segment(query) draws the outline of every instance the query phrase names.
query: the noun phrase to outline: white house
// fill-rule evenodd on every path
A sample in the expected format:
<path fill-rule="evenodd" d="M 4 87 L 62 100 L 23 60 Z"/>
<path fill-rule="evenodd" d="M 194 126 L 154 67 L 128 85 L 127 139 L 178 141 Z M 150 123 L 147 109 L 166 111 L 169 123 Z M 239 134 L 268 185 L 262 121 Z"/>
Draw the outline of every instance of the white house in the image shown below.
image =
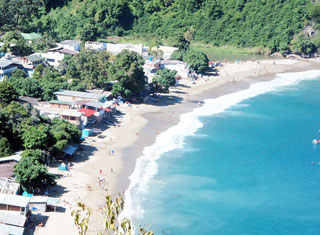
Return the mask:
<path fill-rule="evenodd" d="M 12 72 L 16 70 L 17 68 L 17 64 L 12 61 L 4 60 L 0 60 L 0 82 L 3 81 L 4 77 L 6 76 L 10 77 Z"/>
<path fill-rule="evenodd" d="M 63 48 L 63 47 L 59 47 L 57 48 L 49 49 L 47 53 L 37 53 L 41 56 L 45 58 L 46 62 L 50 65 L 54 67 L 58 67 L 61 61 L 64 59 L 65 55 L 73 55 L 78 53 L 80 52 L 72 50 L 66 49 Z"/>
<path fill-rule="evenodd" d="M 57 52 L 53 51 L 49 51 L 46 53 L 40 53 L 41 56 L 45 58 L 47 63 L 52 66 L 55 67 L 59 66 L 60 62 L 64 59 L 64 54 L 61 54 Z"/>
<path fill-rule="evenodd" d="M 60 43 L 64 49 L 66 49 L 74 51 L 80 51 L 81 45 L 81 41 L 77 40 L 67 40 L 60 42 Z"/>

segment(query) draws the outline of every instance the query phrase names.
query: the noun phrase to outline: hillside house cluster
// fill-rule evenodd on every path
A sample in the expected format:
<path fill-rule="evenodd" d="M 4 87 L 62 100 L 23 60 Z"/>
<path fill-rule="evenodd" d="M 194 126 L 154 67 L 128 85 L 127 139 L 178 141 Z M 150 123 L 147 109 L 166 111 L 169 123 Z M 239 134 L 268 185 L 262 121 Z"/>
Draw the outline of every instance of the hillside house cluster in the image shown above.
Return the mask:
<path fill-rule="evenodd" d="M 45 102 L 39 102 L 36 108 L 40 111 L 40 115 L 46 116 L 50 118 L 61 118 L 70 122 L 76 125 L 81 129 L 101 121 L 106 118 L 110 117 L 111 113 L 115 110 L 115 102 L 106 100 L 111 93 L 105 92 L 101 94 L 92 93 L 66 90 L 60 90 L 54 93 L 58 99 Z"/>
<path fill-rule="evenodd" d="M 14 170 L 13 166 L 19 162 L 21 158 L 21 152 L 17 152 L 16 154 L 8 157 L 0 158 L 0 234 L 5 234 L 20 235 L 25 234 L 25 228 L 30 226 L 32 221 L 31 218 L 37 215 L 32 215 L 32 212 L 40 213 L 50 211 L 55 211 L 60 204 L 58 199 L 52 198 L 45 196 L 35 196 L 27 193 L 23 193 L 23 195 L 18 195 L 20 187 L 20 184 L 15 181 L 15 178 L 12 178 Z"/>
<path fill-rule="evenodd" d="M 57 199 L 44 196 L 23 196 L 14 194 L 0 193 L 0 234 L 19 235 L 23 235 L 25 232 L 25 228 L 32 223 L 33 211 L 37 213 L 52 211 L 56 211 L 59 206 L 59 200 Z"/>
<path fill-rule="evenodd" d="M 2 81 L 6 75 L 9 78 L 14 70 L 21 69 L 29 76 L 33 76 L 33 71 L 37 65 L 42 64 L 45 66 L 51 66 L 60 69 L 60 65 L 65 56 L 68 55 L 74 56 L 80 52 L 82 44 L 80 40 L 65 40 L 59 43 L 56 43 L 56 47 L 50 49 L 46 52 L 39 52 L 22 58 L 14 56 L 11 54 L 7 54 L 0 59 L 0 81 Z M 177 70 L 179 76 L 184 77 L 187 73 L 178 67 L 166 65 L 159 67 L 155 67 L 158 63 L 154 61 L 150 64 L 149 57 L 149 48 L 144 46 L 141 44 L 121 43 L 117 42 L 119 40 L 111 40 L 115 42 L 97 42 L 89 41 L 85 42 L 84 47 L 92 50 L 101 51 L 108 51 L 115 55 L 119 54 L 122 50 L 128 50 L 136 52 L 147 60 L 146 61 L 145 72 L 151 82 L 155 71 L 166 67 Z M 159 46 L 150 49 L 154 51 L 161 51 L 163 58 L 168 60 L 173 52 L 179 49 L 177 47 Z M 30 44 L 42 38 L 40 34 L 32 32 L 33 33 L 21 33 L 21 36 Z"/>

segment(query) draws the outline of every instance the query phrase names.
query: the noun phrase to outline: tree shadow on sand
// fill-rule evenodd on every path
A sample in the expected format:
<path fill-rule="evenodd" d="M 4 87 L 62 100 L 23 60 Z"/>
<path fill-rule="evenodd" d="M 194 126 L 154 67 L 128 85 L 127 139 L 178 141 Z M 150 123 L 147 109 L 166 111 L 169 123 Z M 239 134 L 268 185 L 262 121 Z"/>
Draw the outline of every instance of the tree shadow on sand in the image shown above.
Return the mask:
<path fill-rule="evenodd" d="M 26 235 L 31 235 L 35 234 L 36 227 L 41 227 L 45 226 L 48 220 L 49 216 L 43 215 L 41 213 L 33 212 L 23 234 Z"/>
<path fill-rule="evenodd" d="M 176 91 L 170 91 L 170 93 L 181 94 L 188 94 L 186 92 L 182 91 L 174 90 Z"/>
<path fill-rule="evenodd" d="M 157 101 L 150 103 L 144 103 L 148 105 L 159 106 L 167 106 L 174 105 L 178 103 L 182 103 L 183 99 L 183 98 L 172 95 L 164 95 L 166 96 L 161 96 Z"/>
<path fill-rule="evenodd" d="M 70 190 L 65 189 L 67 188 L 61 185 L 57 184 L 57 185 L 50 187 L 48 191 L 48 196 L 50 197 L 57 198 L 61 197 L 61 196 L 69 191 Z"/>
<path fill-rule="evenodd" d="M 180 84 L 180 83 L 176 85 L 176 88 L 180 88 L 178 87 L 185 88 L 190 88 L 190 86 L 184 84 Z"/>
<path fill-rule="evenodd" d="M 89 156 L 93 155 L 96 150 L 97 152 L 97 148 L 89 144 L 81 144 L 80 147 L 80 149 L 70 158 L 71 162 L 77 163 L 87 161 L 89 158 Z"/>

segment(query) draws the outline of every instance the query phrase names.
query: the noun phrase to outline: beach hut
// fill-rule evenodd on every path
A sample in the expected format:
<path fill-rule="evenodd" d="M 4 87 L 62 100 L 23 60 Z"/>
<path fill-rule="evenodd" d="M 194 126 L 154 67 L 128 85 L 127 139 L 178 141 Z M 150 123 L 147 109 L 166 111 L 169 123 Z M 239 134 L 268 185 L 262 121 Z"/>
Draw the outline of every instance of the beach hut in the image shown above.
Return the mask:
<path fill-rule="evenodd" d="M 91 129 L 83 129 L 82 132 L 82 137 L 86 137 L 84 138 L 91 136 L 92 134 L 92 133 Z"/>
<path fill-rule="evenodd" d="M 29 205 L 32 210 L 32 211 L 45 212 L 46 212 L 47 209 L 48 197 L 34 196 L 36 197 L 32 197 L 30 201 Z"/>
<path fill-rule="evenodd" d="M 77 149 L 76 147 L 69 145 L 67 145 L 63 151 L 65 154 L 72 156 Z"/>

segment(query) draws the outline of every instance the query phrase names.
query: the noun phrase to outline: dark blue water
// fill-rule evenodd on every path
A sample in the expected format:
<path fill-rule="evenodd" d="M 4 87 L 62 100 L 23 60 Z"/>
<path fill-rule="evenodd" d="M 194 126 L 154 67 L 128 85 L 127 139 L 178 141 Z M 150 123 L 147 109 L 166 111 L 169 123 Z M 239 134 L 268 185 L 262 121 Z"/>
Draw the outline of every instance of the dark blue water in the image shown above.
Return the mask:
<path fill-rule="evenodd" d="M 193 136 L 187 138 L 183 149 L 171 151 L 163 155 L 158 161 L 158 174 L 152 179 L 148 192 L 144 194 L 141 205 L 145 211 L 143 218 L 135 220 L 135 224 L 141 224 L 147 226 L 151 224 L 157 234 L 232 234 L 320 234 L 320 143 L 317 147 L 312 143 L 312 139 L 320 139 L 320 84 L 317 80 L 305 81 L 280 91 L 267 93 L 244 101 L 222 113 L 209 117 L 203 117 L 199 120 L 205 125 Z"/>

